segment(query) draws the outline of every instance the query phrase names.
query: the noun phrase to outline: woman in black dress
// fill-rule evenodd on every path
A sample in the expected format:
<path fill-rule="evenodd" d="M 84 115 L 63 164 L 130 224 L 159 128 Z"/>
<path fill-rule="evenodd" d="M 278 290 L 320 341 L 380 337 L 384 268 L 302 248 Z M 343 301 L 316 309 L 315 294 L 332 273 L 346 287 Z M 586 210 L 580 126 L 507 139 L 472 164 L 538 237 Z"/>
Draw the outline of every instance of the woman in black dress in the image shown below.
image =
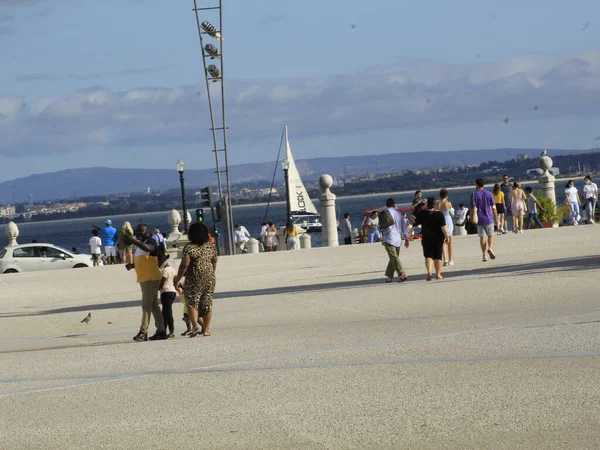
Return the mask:
<path fill-rule="evenodd" d="M 427 198 L 427 208 L 418 213 L 415 221 L 415 225 L 420 225 L 422 230 L 422 244 L 427 272 L 427 281 L 432 280 L 432 273 L 435 267 L 436 276 L 436 280 L 443 280 L 441 273 L 443 250 L 443 244 L 448 242 L 450 238 L 443 212 L 434 210 L 436 201 L 434 197 Z"/>

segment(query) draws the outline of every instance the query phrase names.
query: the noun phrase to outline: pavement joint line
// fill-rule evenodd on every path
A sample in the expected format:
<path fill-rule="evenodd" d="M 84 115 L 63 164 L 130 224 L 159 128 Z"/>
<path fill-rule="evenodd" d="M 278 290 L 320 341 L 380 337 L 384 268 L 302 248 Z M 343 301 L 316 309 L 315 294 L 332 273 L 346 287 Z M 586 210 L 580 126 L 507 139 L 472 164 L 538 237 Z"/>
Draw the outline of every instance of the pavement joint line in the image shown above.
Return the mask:
<path fill-rule="evenodd" d="M 168 370 L 123 374 L 103 380 L 93 381 L 84 381 L 40 388 L 24 389 L 0 393 L 0 398 L 19 395 L 32 394 L 55 390 L 66 389 L 129 379 L 162 375 L 177 375 L 211 373 L 244 372 L 278 370 L 319 369 L 342 367 L 353 367 L 387 365 L 443 364 L 448 363 L 475 362 L 512 361 L 534 360 L 541 359 L 592 358 L 600 357 L 600 351 L 596 352 L 561 352 L 526 354 L 490 355 L 458 357 L 420 358 L 409 359 L 350 361 L 284 365 L 270 365 L 250 367 L 220 367 L 219 365 L 185 369 L 172 369 Z"/>
<path fill-rule="evenodd" d="M 311 356 L 346 351 L 354 351 L 386 345 L 391 345 L 424 340 L 436 339 L 497 330 L 515 327 L 525 327 L 530 324 L 541 323 L 556 320 L 586 316 L 590 314 L 577 314 L 536 320 L 524 323 L 517 323 L 488 326 L 480 328 L 427 335 L 406 337 L 382 341 L 303 352 L 262 357 L 205 366 L 154 371 L 135 372 L 116 374 L 112 373 L 102 374 L 88 374 L 52 377 L 10 378 L 0 379 L 0 384 L 5 384 L 19 382 L 49 381 L 105 378 L 102 380 L 76 383 L 55 387 L 41 388 L 45 390 L 60 389 L 90 384 L 98 384 L 108 381 L 115 381 L 132 378 L 193 372 L 200 372 L 221 367 L 228 367 L 280 359 Z M 14 394 L 6 393 L 0 393 L 0 397 Z M 588 356 L 600 356 L 592 352 Z"/>

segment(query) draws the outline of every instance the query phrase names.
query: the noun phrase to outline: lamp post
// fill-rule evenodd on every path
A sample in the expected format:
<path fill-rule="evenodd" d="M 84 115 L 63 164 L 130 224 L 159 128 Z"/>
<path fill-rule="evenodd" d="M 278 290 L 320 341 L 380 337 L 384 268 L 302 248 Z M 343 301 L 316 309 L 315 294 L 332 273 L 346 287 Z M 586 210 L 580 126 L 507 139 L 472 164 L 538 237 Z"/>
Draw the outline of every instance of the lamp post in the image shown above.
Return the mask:
<path fill-rule="evenodd" d="M 178 160 L 176 164 L 177 171 L 179 172 L 180 178 L 181 189 L 182 203 L 182 207 L 184 226 L 184 233 L 187 234 L 189 226 L 187 209 L 186 204 L 185 190 L 184 181 L 184 175 L 183 177 L 185 163 L 181 160 Z"/>
<path fill-rule="evenodd" d="M 282 168 L 284 172 L 285 181 L 286 199 L 286 227 L 289 220 L 290 220 L 290 201 L 289 182 L 289 178 L 288 171 L 289 173 L 290 162 L 288 158 L 287 158 L 282 161 Z"/>

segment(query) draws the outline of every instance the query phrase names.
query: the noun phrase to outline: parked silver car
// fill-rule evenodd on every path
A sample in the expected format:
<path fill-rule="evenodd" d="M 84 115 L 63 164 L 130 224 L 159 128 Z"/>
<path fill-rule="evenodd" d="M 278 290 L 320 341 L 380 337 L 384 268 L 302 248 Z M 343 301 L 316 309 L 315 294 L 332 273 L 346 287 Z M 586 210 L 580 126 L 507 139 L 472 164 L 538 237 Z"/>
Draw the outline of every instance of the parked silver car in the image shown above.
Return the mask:
<path fill-rule="evenodd" d="M 51 244 L 43 243 L 34 243 L 5 247 L 0 253 L 0 274 L 59 269 L 91 267 L 93 263 L 90 255 L 82 254 L 75 254 L 60 247 Z"/>

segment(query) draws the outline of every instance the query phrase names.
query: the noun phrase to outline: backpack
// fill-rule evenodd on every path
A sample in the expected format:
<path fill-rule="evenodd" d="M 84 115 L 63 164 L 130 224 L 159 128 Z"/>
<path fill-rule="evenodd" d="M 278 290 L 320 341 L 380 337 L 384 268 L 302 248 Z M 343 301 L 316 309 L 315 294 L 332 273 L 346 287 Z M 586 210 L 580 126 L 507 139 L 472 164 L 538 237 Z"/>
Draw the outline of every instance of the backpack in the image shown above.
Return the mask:
<path fill-rule="evenodd" d="M 379 213 L 379 229 L 382 230 L 387 228 L 395 223 L 394 218 L 390 211 L 387 208 L 385 209 Z"/>

